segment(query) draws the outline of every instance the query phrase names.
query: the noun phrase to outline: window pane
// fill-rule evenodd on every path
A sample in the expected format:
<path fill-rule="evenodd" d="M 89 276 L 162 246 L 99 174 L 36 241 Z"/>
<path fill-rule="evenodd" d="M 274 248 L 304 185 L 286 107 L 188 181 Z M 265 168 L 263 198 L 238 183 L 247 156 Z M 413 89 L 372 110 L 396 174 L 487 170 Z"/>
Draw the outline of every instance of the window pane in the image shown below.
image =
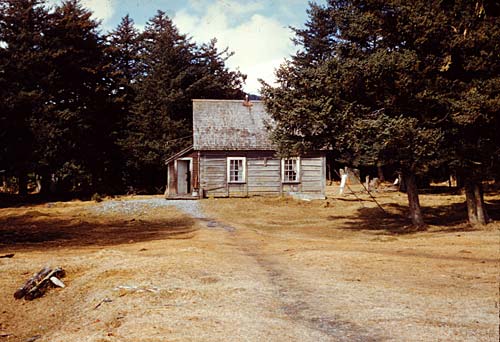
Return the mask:
<path fill-rule="evenodd" d="M 229 181 L 234 182 L 240 182 L 244 181 L 244 160 L 242 159 L 230 159 L 229 162 Z"/>
<path fill-rule="evenodd" d="M 297 159 L 285 159 L 284 162 L 284 181 L 289 182 L 293 182 L 297 181 Z"/>

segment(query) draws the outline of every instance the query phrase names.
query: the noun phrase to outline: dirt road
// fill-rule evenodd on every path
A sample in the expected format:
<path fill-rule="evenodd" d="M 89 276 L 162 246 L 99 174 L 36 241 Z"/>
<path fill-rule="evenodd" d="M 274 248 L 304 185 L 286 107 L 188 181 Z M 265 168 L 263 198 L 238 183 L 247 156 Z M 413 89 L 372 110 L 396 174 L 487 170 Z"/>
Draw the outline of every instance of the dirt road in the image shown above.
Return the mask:
<path fill-rule="evenodd" d="M 58 203 L 49 205 L 0 210 L 0 253 L 16 253 L 13 259 L 0 259 L 0 336 L 0 340 L 23 341 L 33 337 L 37 341 L 471 341 L 498 341 L 498 230 L 470 231 L 463 227 L 402 235 L 382 230 L 353 229 L 354 213 L 350 207 L 335 208 L 335 203 L 264 200 L 209 200 L 173 207 L 156 200 L 150 202 Z M 28 276 L 46 264 L 59 265 L 67 270 L 66 289 L 52 289 L 44 297 L 31 302 L 14 300 L 12 293 Z"/>

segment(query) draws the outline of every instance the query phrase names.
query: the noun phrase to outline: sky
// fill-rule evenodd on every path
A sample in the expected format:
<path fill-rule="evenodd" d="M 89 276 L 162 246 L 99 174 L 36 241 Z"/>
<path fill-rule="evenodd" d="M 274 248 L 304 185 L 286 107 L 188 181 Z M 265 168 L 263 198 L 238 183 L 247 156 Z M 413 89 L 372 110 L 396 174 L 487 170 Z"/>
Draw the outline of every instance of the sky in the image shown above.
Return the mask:
<path fill-rule="evenodd" d="M 116 27 L 124 15 L 128 14 L 132 17 L 138 28 L 143 28 L 148 20 L 156 14 L 157 10 L 162 10 L 170 16 L 181 33 L 189 36 L 198 44 L 205 43 L 215 37 L 218 41 L 217 47 L 222 50 L 226 47 L 235 53 L 227 62 L 227 66 L 232 70 L 238 69 L 248 77 L 244 89 L 247 93 L 258 94 L 260 88 L 259 77 L 272 85 L 274 81 L 274 70 L 287 58 L 297 50 L 291 41 L 293 34 L 289 27 L 302 27 L 307 19 L 308 0 L 302 0 L 118 0 L 82 0 L 83 4 L 94 12 L 94 18 L 102 21 L 102 30 L 107 31 Z M 327 0 L 316 0 L 315 3 L 324 4 Z M 60 0 L 49 0 L 57 4 Z"/>

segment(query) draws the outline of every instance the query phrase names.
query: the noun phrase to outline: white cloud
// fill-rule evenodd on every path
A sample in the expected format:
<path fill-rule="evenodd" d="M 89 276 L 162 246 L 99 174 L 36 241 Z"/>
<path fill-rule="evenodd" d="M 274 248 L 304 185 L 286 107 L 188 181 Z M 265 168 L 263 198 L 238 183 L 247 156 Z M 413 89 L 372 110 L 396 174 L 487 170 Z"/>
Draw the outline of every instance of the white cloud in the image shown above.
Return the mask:
<path fill-rule="evenodd" d="M 82 4 L 86 7 L 92 10 L 94 17 L 103 20 L 103 23 L 111 19 L 114 13 L 117 4 L 117 0 L 82 0 Z"/>
<path fill-rule="evenodd" d="M 141 32 L 144 31 L 144 30 L 146 26 L 146 24 L 139 24 L 134 22 L 134 25 L 135 29 L 136 29 Z"/>
<path fill-rule="evenodd" d="M 261 84 L 256 80 L 260 78 L 273 85 L 274 80 L 274 69 L 280 65 L 294 50 L 293 43 L 289 40 L 292 35 L 290 30 L 275 19 L 259 14 L 250 14 L 263 6 L 262 2 L 256 1 L 241 5 L 233 1 L 224 1 L 220 0 L 202 8 L 199 14 L 194 14 L 185 10 L 178 11 L 173 19 L 180 31 L 191 36 L 199 43 L 207 42 L 212 38 L 216 36 L 220 50 L 227 47 L 236 54 L 227 61 L 227 66 L 231 69 L 238 69 L 248 76 L 245 91 L 253 93 L 258 93 Z M 200 6 L 206 5 L 206 0 L 190 0 L 192 5 L 198 4 Z"/>
<path fill-rule="evenodd" d="M 82 0 L 81 2 L 84 7 L 90 9 L 93 13 L 93 18 L 95 19 L 102 20 L 104 26 L 107 28 L 109 20 L 113 17 L 117 4 L 117 0 Z M 50 5 L 57 5 L 61 4 L 62 0 L 49 0 L 48 3 Z"/>
<path fill-rule="evenodd" d="M 190 7 L 194 10 L 198 12 L 203 12 L 207 8 L 211 7 L 220 9 L 227 13 L 240 14 L 249 13 L 264 9 L 266 6 L 266 0 L 248 0 L 244 2 L 240 1 L 230 0 L 189 0 Z"/>

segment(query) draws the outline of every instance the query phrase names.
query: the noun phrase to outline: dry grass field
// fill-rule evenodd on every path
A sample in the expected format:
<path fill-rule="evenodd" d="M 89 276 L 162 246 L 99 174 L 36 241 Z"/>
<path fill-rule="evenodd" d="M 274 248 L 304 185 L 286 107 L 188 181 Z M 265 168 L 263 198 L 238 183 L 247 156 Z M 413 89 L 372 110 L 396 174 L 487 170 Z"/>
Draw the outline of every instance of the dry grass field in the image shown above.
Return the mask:
<path fill-rule="evenodd" d="M 212 199 L 190 202 L 194 217 L 174 206 L 128 206 L 138 197 L 107 201 L 100 203 L 75 201 L 0 209 L 0 256 L 14 252 L 14 258 L 0 258 L 0 341 L 97 341 L 445 341 L 498 341 L 500 226 L 495 222 L 482 231 L 464 224 L 463 196 L 443 193 L 422 195 L 421 200 L 429 226 L 426 232 L 414 232 L 405 220 L 405 196 L 394 192 L 375 194 L 386 214 L 365 196 L 359 202 L 353 195 L 341 197 L 331 193 L 328 200 L 307 202 L 280 198 Z M 61 266 L 66 270 L 66 288 L 51 289 L 42 297 L 32 301 L 14 300 L 13 293 L 32 274 L 46 265 Z M 500 194 L 492 194 L 486 198 L 493 218 L 500 221 Z M 162 201 L 157 197 L 140 197 L 145 200 Z"/>

